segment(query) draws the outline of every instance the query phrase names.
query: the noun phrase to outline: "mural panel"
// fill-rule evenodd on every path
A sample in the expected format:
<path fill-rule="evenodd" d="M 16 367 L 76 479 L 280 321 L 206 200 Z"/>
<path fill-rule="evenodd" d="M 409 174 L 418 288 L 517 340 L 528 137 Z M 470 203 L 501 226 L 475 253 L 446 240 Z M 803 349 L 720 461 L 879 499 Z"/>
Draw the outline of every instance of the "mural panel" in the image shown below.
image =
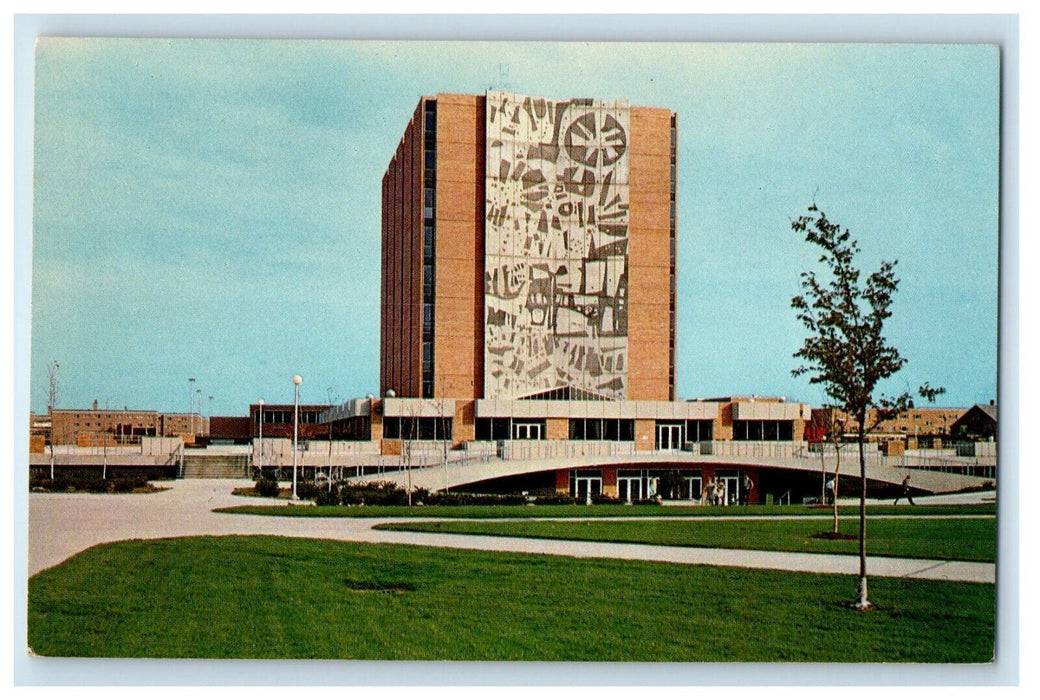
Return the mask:
<path fill-rule="evenodd" d="M 486 121 L 485 398 L 520 398 L 566 388 L 610 399 L 626 399 L 629 201 L 629 110 L 627 102 L 584 99 L 557 101 L 493 91 L 487 93 Z"/>

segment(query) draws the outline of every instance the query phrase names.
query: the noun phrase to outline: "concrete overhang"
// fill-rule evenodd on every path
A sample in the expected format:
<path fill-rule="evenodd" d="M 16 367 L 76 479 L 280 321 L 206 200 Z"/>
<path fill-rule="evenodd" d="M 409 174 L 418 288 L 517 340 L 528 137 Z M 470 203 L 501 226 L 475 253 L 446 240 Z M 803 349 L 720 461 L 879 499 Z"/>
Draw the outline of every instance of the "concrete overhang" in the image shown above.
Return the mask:
<path fill-rule="evenodd" d="M 331 408 L 321 414 L 320 421 L 324 423 L 356 417 L 369 416 L 371 413 L 372 399 L 364 398 L 352 399 Z"/>
<path fill-rule="evenodd" d="M 434 418 L 453 418 L 455 414 L 455 407 L 456 401 L 452 399 L 431 399 L 396 397 L 382 398 L 383 417 L 387 417 Z"/>
<path fill-rule="evenodd" d="M 811 408 L 808 404 L 771 401 L 741 401 L 733 404 L 733 420 L 811 420 Z"/>
<path fill-rule="evenodd" d="M 476 404 L 476 417 L 481 418 L 508 418 L 629 419 L 692 420 L 713 420 L 718 417 L 719 405 L 714 403 L 651 401 L 568 401 L 477 399 Z"/>

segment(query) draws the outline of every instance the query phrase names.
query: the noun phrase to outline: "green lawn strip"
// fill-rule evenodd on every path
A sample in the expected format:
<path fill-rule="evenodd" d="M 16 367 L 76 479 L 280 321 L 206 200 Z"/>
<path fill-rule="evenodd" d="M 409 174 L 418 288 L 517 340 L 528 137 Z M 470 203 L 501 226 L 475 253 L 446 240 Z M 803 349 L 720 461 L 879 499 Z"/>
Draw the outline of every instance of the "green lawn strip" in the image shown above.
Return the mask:
<path fill-rule="evenodd" d="M 29 579 L 29 645 L 39 655 L 117 657 L 431 659 L 647 661 L 986 662 L 993 657 L 995 590 L 993 585 L 901 579 L 871 579 L 871 597 L 879 609 L 864 613 L 847 608 L 855 593 L 855 577 L 654 563 L 484 552 L 271 537 L 230 536 L 130 541 L 97 546 Z"/>
<path fill-rule="evenodd" d="M 674 517 L 707 516 L 720 517 L 776 516 L 774 515 L 829 517 L 831 509 L 800 506 L 757 506 L 735 507 L 632 505 L 604 505 L 464 506 L 291 506 L 282 503 L 269 505 L 245 505 L 216 509 L 217 512 L 239 514 L 291 517 L 439 517 L 465 519 L 502 518 L 574 518 L 583 519 L 605 517 Z M 971 504 L 943 506 L 868 506 L 868 514 L 931 515 L 996 514 L 996 504 Z M 858 506 L 843 506 L 839 508 L 843 518 L 854 517 L 858 512 Z"/>
<path fill-rule="evenodd" d="M 803 552 L 858 554 L 858 540 L 834 540 L 814 538 L 814 534 L 832 531 L 831 521 L 799 520 L 717 520 L 593 521 L 587 520 L 490 522 L 474 521 L 410 522 L 379 525 L 378 529 L 613 542 L 623 542 L 681 546 Z M 995 562 L 996 542 L 996 520 L 989 518 L 963 518 L 941 519 L 898 518 L 868 520 L 868 555 Z M 846 518 L 840 521 L 840 532 L 850 535 L 858 534 L 858 519 Z"/>

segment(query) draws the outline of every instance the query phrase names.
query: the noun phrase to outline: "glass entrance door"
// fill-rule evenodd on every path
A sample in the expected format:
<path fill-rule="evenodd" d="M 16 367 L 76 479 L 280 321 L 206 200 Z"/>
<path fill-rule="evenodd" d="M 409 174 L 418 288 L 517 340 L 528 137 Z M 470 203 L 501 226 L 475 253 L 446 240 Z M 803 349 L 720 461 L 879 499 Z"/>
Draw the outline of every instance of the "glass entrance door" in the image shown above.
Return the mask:
<path fill-rule="evenodd" d="M 642 479 L 638 476 L 618 476 L 618 493 L 619 499 L 628 502 L 642 499 Z"/>
<path fill-rule="evenodd" d="M 723 488 L 723 499 L 722 504 L 728 505 L 740 503 L 740 480 L 738 476 L 734 474 L 721 474 L 716 476 L 716 481 L 722 482 Z"/>
<path fill-rule="evenodd" d="M 539 423 L 513 423 L 513 439 L 518 440 L 542 440 L 542 425 Z"/>
<path fill-rule="evenodd" d="M 602 491 L 602 478 L 593 476 L 577 476 L 575 479 L 575 497 L 583 501 L 587 501 L 593 496 L 599 495 Z"/>
<path fill-rule="evenodd" d="M 685 495 L 688 500 L 700 500 L 702 493 L 702 479 L 700 475 L 685 477 L 686 486 Z"/>
<path fill-rule="evenodd" d="M 658 423 L 657 428 L 657 450 L 662 451 L 679 451 L 682 447 L 684 425 L 675 423 Z"/>

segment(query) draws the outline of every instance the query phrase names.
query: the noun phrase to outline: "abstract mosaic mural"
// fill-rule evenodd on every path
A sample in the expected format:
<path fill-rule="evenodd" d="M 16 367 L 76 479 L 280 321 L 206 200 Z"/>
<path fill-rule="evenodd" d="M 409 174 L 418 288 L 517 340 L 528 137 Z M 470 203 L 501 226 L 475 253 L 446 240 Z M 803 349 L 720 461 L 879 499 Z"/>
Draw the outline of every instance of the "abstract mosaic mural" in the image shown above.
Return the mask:
<path fill-rule="evenodd" d="M 485 302 L 485 398 L 524 398 L 561 390 L 613 399 L 626 399 L 627 380 L 629 187 L 629 108 L 627 102 L 584 99 L 555 101 L 489 90 L 486 105 Z"/>

